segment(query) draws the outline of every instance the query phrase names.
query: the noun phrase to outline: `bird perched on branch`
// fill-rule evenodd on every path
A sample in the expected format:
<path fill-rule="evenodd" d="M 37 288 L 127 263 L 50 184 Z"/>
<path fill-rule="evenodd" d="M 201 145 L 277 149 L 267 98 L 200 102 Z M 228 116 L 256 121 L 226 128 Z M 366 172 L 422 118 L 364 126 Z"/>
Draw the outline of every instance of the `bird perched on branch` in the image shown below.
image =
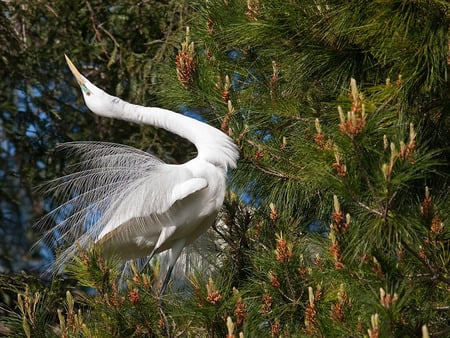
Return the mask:
<path fill-rule="evenodd" d="M 56 236 L 60 240 L 69 239 L 74 242 L 59 256 L 56 264 L 62 266 L 76 254 L 78 245 L 86 247 L 94 242 L 106 253 L 113 252 L 125 261 L 145 257 L 150 259 L 156 254 L 167 251 L 169 257 L 168 268 L 160 293 L 164 293 L 174 265 L 184 247 L 192 242 L 212 225 L 224 201 L 227 170 L 236 166 L 239 155 L 238 149 L 230 137 L 214 127 L 189 117 L 168 110 L 155 107 L 145 107 L 129 103 L 108 94 L 83 77 L 66 55 L 66 60 L 81 89 L 86 104 L 91 111 L 98 115 L 162 128 L 189 140 L 197 149 L 197 157 L 181 165 L 167 164 L 150 154 L 128 146 L 99 142 L 85 142 L 69 143 L 64 145 L 82 158 L 77 171 L 52 182 L 52 191 L 65 196 L 66 202 L 46 216 L 46 220 L 55 219 L 60 222 L 48 231 L 47 236 Z M 61 219 L 65 209 L 71 209 L 70 216 Z"/>

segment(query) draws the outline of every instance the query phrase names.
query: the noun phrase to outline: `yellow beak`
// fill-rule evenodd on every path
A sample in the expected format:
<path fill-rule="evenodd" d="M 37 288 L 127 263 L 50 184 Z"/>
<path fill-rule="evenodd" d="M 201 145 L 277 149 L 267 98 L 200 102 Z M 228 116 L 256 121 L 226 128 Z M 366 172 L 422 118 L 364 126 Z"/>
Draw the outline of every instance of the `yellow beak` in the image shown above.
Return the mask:
<path fill-rule="evenodd" d="M 77 69 L 65 53 L 65 58 L 68 65 L 70 69 L 77 81 L 80 86 L 84 85 L 85 83 L 85 79 Z"/>

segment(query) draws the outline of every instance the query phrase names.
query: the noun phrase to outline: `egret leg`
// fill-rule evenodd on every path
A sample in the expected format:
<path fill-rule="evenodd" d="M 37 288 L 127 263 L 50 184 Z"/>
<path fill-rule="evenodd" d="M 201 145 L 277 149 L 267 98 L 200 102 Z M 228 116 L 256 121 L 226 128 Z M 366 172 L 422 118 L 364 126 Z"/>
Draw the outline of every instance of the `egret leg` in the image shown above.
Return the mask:
<path fill-rule="evenodd" d="M 154 247 L 148 258 L 143 266 L 142 265 L 141 272 L 142 272 L 145 267 L 149 264 L 151 260 L 158 251 L 160 248 L 169 237 L 175 232 L 176 228 L 175 226 L 170 226 L 166 227 L 162 230 Z M 170 254 L 170 263 L 172 263 L 172 254 Z M 176 246 L 178 242 L 175 242 L 174 246 Z M 173 250 L 173 246 L 170 250 L 171 251 Z"/>
<path fill-rule="evenodd" d="M 167 331 L 168 336 L 170 336 L 170 329 L 168 321 L 164 311 L 163 296 L 170 280 L 174 266 L 180 254 L 186 243 L 185 239 L 175 241 L 171 249 L 168 250 L 169 254 L 169 267 L 164 278 L 159 294 L 158 304 L 160 313 Z"/>
<path fill-rule="evenodd" d="M 185 245 L 186 241 L 183 239 L 174 242 L 171 248 L 167 250 L 168 254 L 168 269 L 164 278 L 164 279 L 159 293 L 161 297 L 164 293 L 170 280 L 171 275 L 175 264 Z M 155 249 L 154 249 L 149 257 L 149 259 L 146 264 L 148 264 L 148 261 L 152 258 L 154 253 L 156 249 L 156 246 Z"/>
<path fill-rule="evenodd" d="M 165 292 L 165 290 L 170 280 L 170 277 L 173 269 L 173 265 L 171 265 L 168 270 L 165 276 L 162 286 L 160 290 L 158 301 L 158 305 L 161 317 L 162 317 L 166 331 L 168 336 L 170 336 L 170 329 L 168 321 L 164 311 L 164 306 L 162 297 Z"/>
<path fill-rule="evenodd" d="M 167 286 L 170 280 L 170 279 L 172 272 L 174 265 L 170 266 L 165 276 L 160 292 L 160 296 L 162 296 L 165 292 Z"/>
<path fill-rule="evenodd" d="M 162 231 L 160 235 L 157 242 L 152 251 L 148 257 L 145 263 L 142 267 L 140 271 L 142 273 L 145 267 L 149 264 L 151 260 L 157 252 L 157 251 L 160 247 L 166 238 L 167 236 L 167 232 L 169 231 Z M 173 228 L 172 226 L 171 228 Z"/>
<path fill-rule="evenodd" d="M 147 260 L 145 262 L 140 269 L 140 273 L 142 273 L 143 272 L 145 267 L 149 264 L 154 255 L 152 251 L 152 254 L 148 256 Z"/>

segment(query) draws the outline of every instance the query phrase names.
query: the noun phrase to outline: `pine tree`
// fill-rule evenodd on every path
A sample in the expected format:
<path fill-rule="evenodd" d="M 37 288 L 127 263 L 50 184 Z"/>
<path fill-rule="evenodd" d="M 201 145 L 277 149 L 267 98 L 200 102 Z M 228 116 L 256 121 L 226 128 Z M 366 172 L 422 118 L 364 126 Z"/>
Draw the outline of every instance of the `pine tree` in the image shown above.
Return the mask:
<path fill-rule="evenodd" d="M 195 41 L 194 65 L 188 79 L 182 78 L 166 96 L 170 101 L 180 97 L 191 106 L 199 107 L 240 145 L 242 157 L 238 171 L 233 174 L 233 187 L 238 196 L 245 196 L 247 206 L 232 200 L 227 205 L 223 226 L 217 230 L 229 245 L 224 267 L 216 277 L 215 283 L 231 282 L 220 293 L 225 304 L 229 296 L 235 303 L 227 313 L 247 336 L 267 335 L 308 336 L 418 336 L 424 324 L 433 335 L 448 335 L 448 263 L 448 134 L 449 130 L 448 61 L 448 7 L 440 1 L 392 1 L 380 3 L 367 1 L 209 1 L 197 9 L 199 15 L 190 28 L 190 41 Z M 240 291 L 228 292 L 233 287 Z"/>

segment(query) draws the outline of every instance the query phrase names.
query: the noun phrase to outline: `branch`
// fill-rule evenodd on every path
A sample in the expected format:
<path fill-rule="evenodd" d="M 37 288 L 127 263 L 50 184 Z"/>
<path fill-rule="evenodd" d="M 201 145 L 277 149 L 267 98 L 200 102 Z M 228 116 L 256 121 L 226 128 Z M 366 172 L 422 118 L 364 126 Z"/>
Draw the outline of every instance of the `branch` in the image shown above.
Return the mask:
<path fill-rule="evenodd" d="M 423 265 L 431 274 L 431 279 L 434 280 L 438 280 L 449 285 L 450 285 L 450 279 L 443 276 L 437 271 L 435 269 L 427 260 L 423 258 L 414 250 L 404 241 L 402 239 L 401 243 L 406 249 L 409 253 L 413 255 L 416 259 L 420 261 Z"/>
<path fill-rule="evenodd" d="M 385 216 L 384 213 L 381 212 L 375 209 L 371 208 L 363 203 L 359 201 L 356 200 L 356 203 L 360 206 L 372 213 L 378 216 L 383 217 Z"/>
<path fill-rule="evenodd" d="M 96 20 L 94 11 L 93 11 L 92 7 L 89 2 L 90 1 L 86 1 L 86 4 L 89 10 L 90 14 L 90 19 L 92 23 L 92 27 L 94 31 L 96 36 L 99 41 L 100 46 L 103 51 L 108 57 L 109 58 L 110 56 L 108 52 L 104 46 L 102 42 L 103 42 L 103 40 L 100 32 L 97 28 Z"/>
<path fill-rule="evenodd" d="M 251 160 L 250 163 L 251 163 L 257 168 L 263 172 L 272 176 L 278 177 L 284 179 L 291 179 L 299 181 L 299 178 L 294 176 L 289 175 L 285 173 L 271 169 L 265 168 L 258 164 L 254 161 Z M 304 169 L 304 167 L 298 165 L 270 151 L 269 155 L 279 161 L 284 161 L 290 166 L 295 169 L 300 170 Z M 247 139 L 247 143 L 256 148 L 258 148 L 258 144 L 257 144 L 251 140 Z"/>
<path fill-rule="evenodd" d="M 254 161 L 251 161 L 252 164 L 258 169 L 267 174 L 283 179 L 297 179 L 295 178 L 290 176 L 286 174 L 276 171 L 272 169 L 265 168 L 261 166 Z"/>

